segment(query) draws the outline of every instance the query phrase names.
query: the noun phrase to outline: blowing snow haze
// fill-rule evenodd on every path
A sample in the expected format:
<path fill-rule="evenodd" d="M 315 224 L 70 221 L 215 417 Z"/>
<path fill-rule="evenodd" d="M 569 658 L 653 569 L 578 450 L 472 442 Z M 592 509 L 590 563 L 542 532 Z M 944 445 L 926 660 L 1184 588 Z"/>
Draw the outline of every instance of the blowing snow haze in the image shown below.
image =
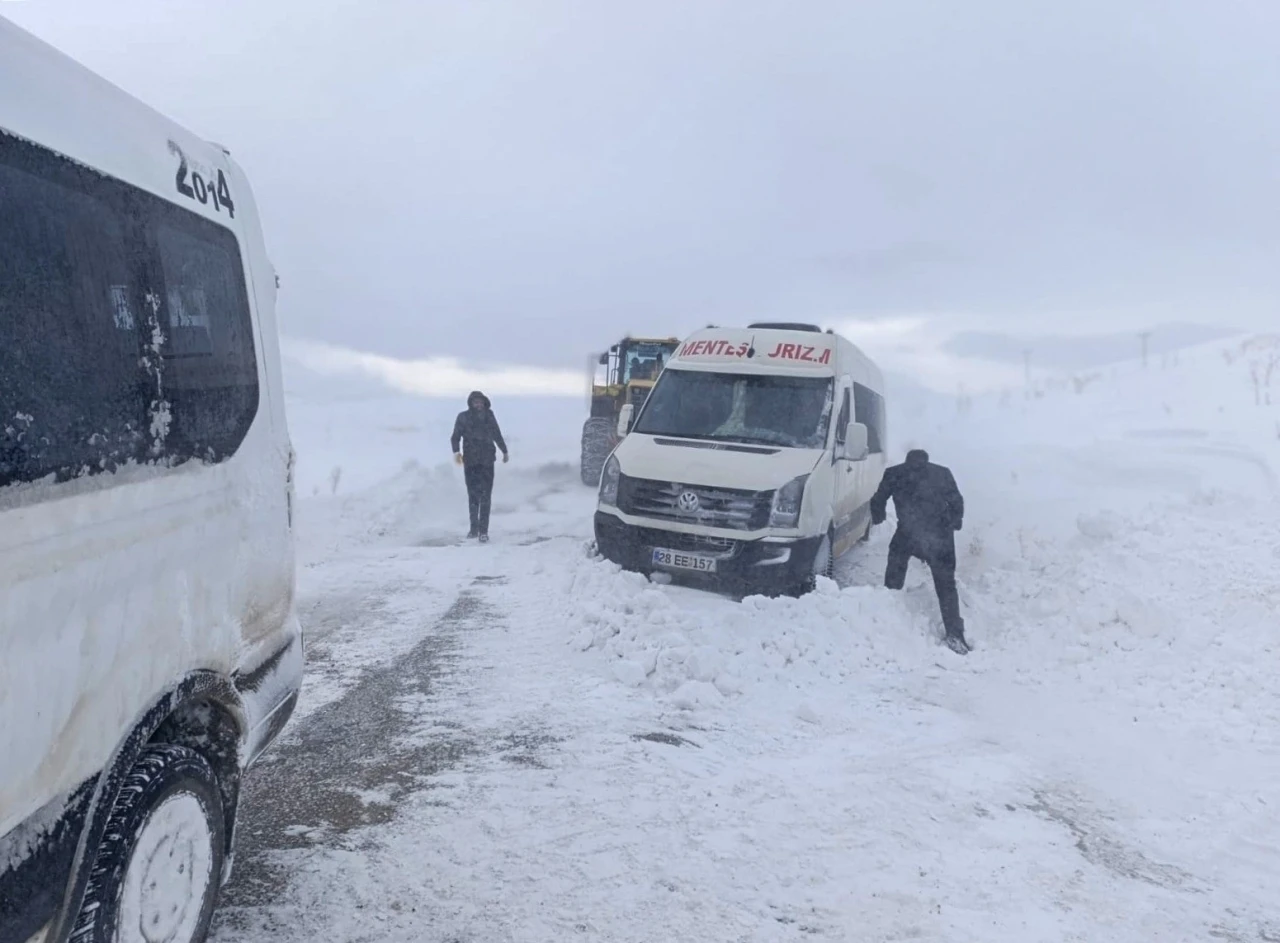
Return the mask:
<path fill-rule="evenodd" d="M 1040 335 L 1125 331 L 1176 321 L 1242 329 L 1267 325 L 1280 306 L 1280 174 L 1280 6 L 1269 0 L 1220 4 L 1139 0 L 1028 4 L 1017 0 L 769 3 L 455 3 L 226 0 L 212 8 L 152 0 L 32 0 L 4 5 L 5 14 L 186 125 L 230 146 L 253 178 L 283 287 L 280 306 L 286 335 L 311 345 L 428 363 L 432 357 L 579 371 L 586 355 L 627 331 L 683 334 L 704 324 L 775 318 L 842 324 L 858 340 L 858 323 L 910 318 L 917 329 L 888 346 L 885 359 L 961 331 Z"/>

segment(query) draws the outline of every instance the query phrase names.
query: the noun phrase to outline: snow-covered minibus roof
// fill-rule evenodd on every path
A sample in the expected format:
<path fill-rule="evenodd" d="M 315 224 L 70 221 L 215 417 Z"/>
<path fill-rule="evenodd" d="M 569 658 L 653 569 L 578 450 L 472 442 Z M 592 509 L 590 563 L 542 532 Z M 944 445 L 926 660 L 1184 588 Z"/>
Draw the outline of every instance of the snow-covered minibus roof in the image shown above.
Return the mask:
<path fill-rule="evenodd" d="M 242 230 L 241 218 L 257 214 L 239 211 L 241 198 L 248 204 L 247 183 L 225 150 L 187 130 L 0 15 L 0 88 L 20 90 L 0 98 L 0 132 L 23 139 L 181 206 L 233 230 Z"/>
<path fill-rule="evenodd" d="M 698 370 L 711 372 L 764 373 L 797 376 L 834 376 L 854 373 L 861 382 L 869 381 L 877 390 L 881 385 L 880 371 L 853 343 L 838 334 L 806 330 L 786 330 L 770 328 L 723 328 L 713 327 L 696 332 L 681 343 L 667 365 L 667 369 Z"/>

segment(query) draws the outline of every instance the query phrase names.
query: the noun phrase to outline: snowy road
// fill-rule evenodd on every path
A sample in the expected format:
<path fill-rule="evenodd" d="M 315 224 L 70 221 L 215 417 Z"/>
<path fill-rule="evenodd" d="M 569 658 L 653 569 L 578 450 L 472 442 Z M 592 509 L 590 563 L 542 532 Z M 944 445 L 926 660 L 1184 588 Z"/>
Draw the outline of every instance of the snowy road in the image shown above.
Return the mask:
<path fill-rule="evenodd" d="M 373 940 L 465 943 L 603 940 L 1275 941 L 1280 938 L 1280 689 L 1276 683 L 1280 529 L 1273 478 L 1280 444 L 1244 423 L 1212 424 L 1215 404 L 1156 399 L 1144 413 L 1120 383 L 1013 419 L 997 411 L 915 428 L 957 473 L 973 508 L 962 547 L 961 590 L 977 652 L 961 661 L 932 642 L 936 609 L 924 573 L 914 571 L 903 595 L 877 587 L 888 533 L 881 530 L 832 583 L 804 600 L 733 600 L 623 574 L 585 554 L 592 504 L 569 465 L 516 465 L 500 474 L 492 546 L 457 541 L 462 486 L 451 468 L 406 467 L 377 486 L 304 503 L 301 589 L 312 664 L 302 706 L 286 737 L 252 777 L 234 879 L 216 923 L 215 941 Z"/>

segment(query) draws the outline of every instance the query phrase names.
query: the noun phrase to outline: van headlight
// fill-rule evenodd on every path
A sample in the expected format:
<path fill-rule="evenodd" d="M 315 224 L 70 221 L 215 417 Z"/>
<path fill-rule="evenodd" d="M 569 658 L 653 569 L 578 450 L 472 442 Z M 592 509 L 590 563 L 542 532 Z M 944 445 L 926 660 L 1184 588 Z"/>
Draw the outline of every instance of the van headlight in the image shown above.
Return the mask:
<path fill-rule="evenodd" d="M 599 504 L 606 506 L 616 506 L 621 475 L 620 464 L 616 457 L 611 455 L 605 464 L 602 474 L 599 492 Z"/>
<path fill-rule="evenodd" d="M 769 524 L 775 528 L 793 528 L 798 526 L 804 491 L 809 475 L 805 474 L 794 479 L 775 492 L 772 505 Z"/>

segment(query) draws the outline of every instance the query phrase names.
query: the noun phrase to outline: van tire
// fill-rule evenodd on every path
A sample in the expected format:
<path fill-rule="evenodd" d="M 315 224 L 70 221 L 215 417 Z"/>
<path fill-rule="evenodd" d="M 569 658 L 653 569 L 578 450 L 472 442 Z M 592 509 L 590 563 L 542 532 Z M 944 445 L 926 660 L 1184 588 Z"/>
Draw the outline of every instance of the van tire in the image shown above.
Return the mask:
<path fill-rule="evenodd" d="M 797 598 L 812 592 L 816 589 L 818 576 L 824 576 L 830 579 L 834 579 L 835 564 L 833 531 L 829 530 L 816 551 L 812 574 L 802 579 L 788 591 L 785 595 Z M 820 561 L 824 551 L 826 556 L 826 562 L 823 566 Z"/>
<path fill-rule="evenodd" d="M 819 574 L 829 579 L 834 579 L 836 559 L 834 553 L 835 541 L 833 529 L 829 529 L 825 539 L 826 551 L 826 563 Z M 820 544 L 818 552 L 819 555 L 823 552 Z M 815 576 L 819 575 L 816 571 L 815 566 Z M 816 586 L 816 578 L 814 582 Z"/>
<path fill-rule="evenodd" d="M 581 442 L 581 475 L 584 485 L 594 488 L 599 487 L 604 466 L 613 447 L 613 423 L 609 418 L 591 417 L 586 420 L 583 426 Z"/>
<path fill-rule="evenodd" d="M 218 897 L 224 868 L 227 828 L 216 774 L 203 756 L 188 747 L 156 743 L 146 748 L 121 785 L 99 846 L 78 919 L 69 938 L 70 943 L 117 943 L 119 921 L 138 919 L 160 927 L 155 936 L 169 943 L 200 943 L 205 940 Z M 142 888 L 155 889 L 156 883 L 147 864 L 159 861 L 156 879 L 170 882 L 158 899 L 148 899 Z M 163 808 L 167 818 L 155 819 Z M 135 850 L 146 856 L 135 861 Z"/>

